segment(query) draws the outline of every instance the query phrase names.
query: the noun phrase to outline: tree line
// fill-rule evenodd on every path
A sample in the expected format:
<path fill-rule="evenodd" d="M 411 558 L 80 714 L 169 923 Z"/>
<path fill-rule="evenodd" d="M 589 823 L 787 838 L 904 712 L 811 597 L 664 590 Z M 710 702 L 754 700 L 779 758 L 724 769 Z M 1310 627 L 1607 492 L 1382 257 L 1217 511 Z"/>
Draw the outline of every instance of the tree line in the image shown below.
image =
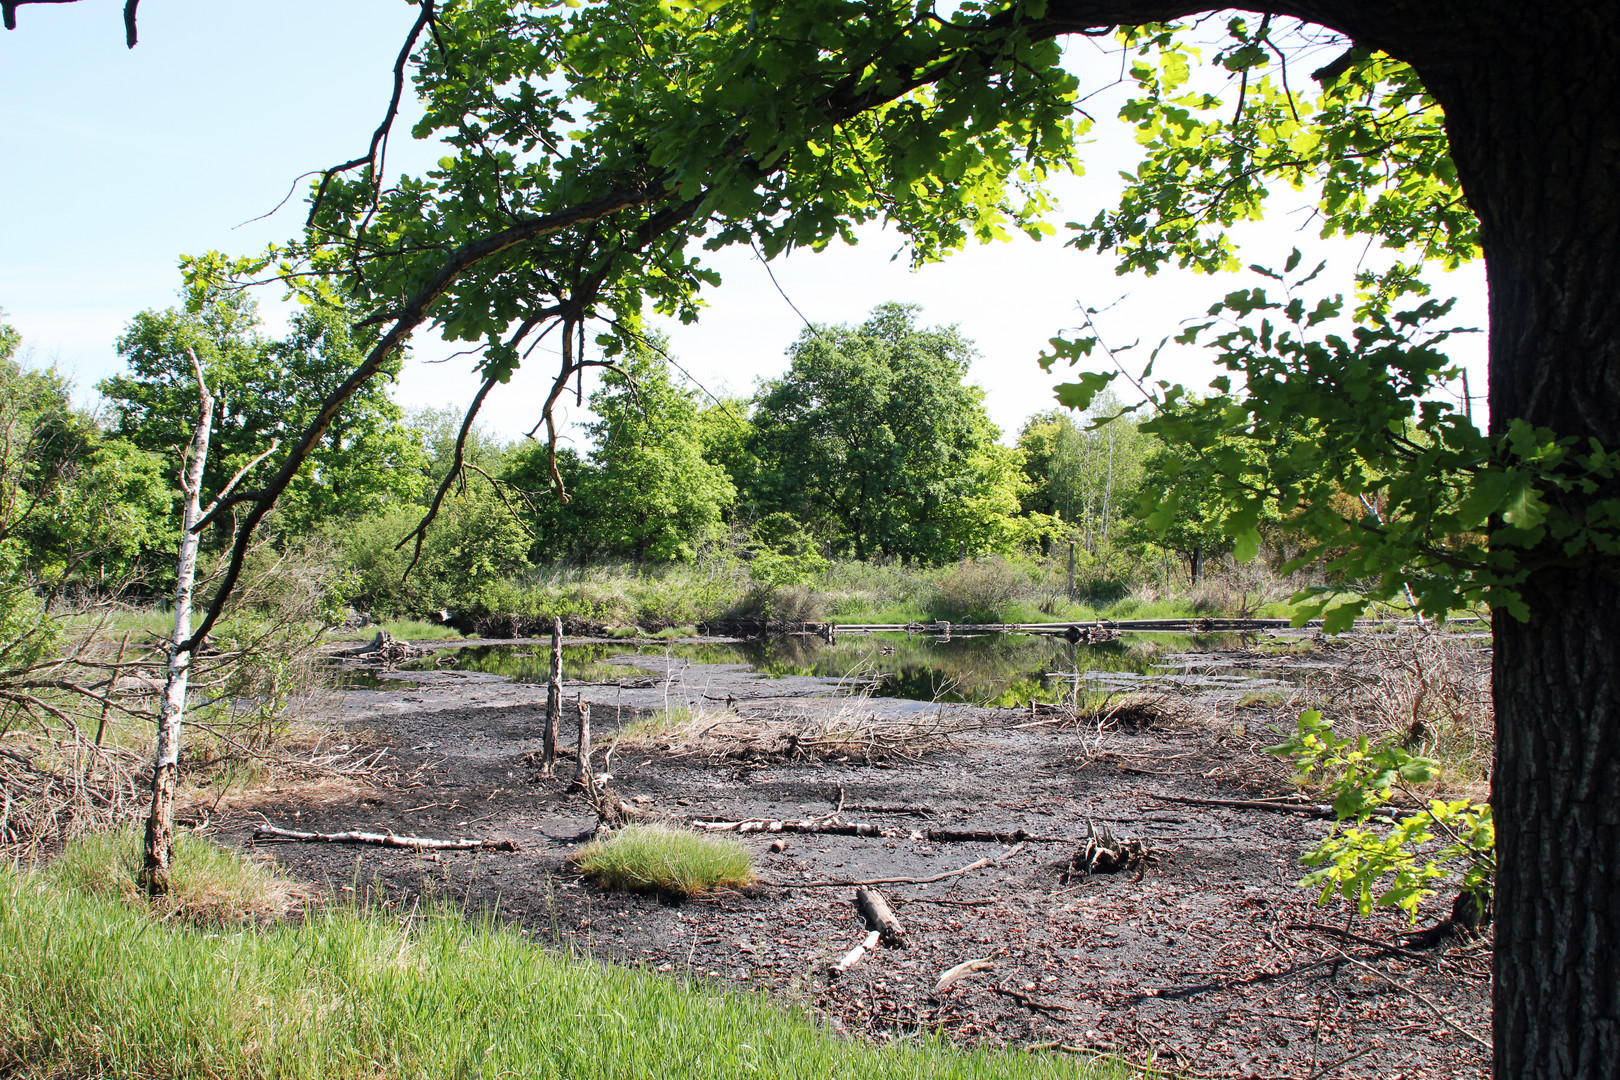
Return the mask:
<path fill-rule="evenodd" d="M 466 606 L 481 590 L 538 566 L 623 561 L 644 564 L 691 562 L 702 550 L 725 547 L 752 564 L 756 579 L 776 583 L 802 582 L 835 557 L 929 565 L 1073 542 L 1088 553 L 1143 550 L 1157 543 L 1134 516 L 1145 480 L 1163 485 L 1173 453 L 1127 417 L 1107 394 L 1085 416 L 1057 406 L 1030 417 L 1008 446 L 967 374 L 976 349 L 956 328 L 920 326 L 916 307 L 888 302 L 858 325 L 810 325 L 788 349 L 789 368 L 748 397 L 710 398 L 677 376 L 662 338 L 646 332 L 608 368 L 590 396 L 584 444 L 557 449 L 530 438 L 505 443 L 475 426 L 462 438 L 460 412 L 449 408 L 405 414 L 382 381 L 367 386 L 342 410 L 278 505 L 272 534 L 280 545 L 322 540 L 336 552 L 346 599 L 362 609 L 398 616 Z M 240 483 L 248 487 L 279 465 L 274 444 L 296 432 L 369 344 L 351 306 L 336 298 L 300 307 L 279 339 L 267 334 L 251 295 L 226 283 L 219 256 L 186 260 L 179 304 L 134 315 L 116 344 L 127 369 L 97 384 L 105 404 L 98 415 L 74 405 L 69 384 L 50 369 L 32 369 L 18 359 L 19 336 L 7 327 L 0 390 L 17 434 L 7 481 L 16 582 L 49 598 L 66 590 L 157 595 L 172 572 L 177 466 L 199 406 L 188 356 L 196 356 L 214 393 L 214 442 L 204 481 L 211 491 L 270 450 Z M 1220 547 L 1218 521 L 1202 525 L 1192 505 L 1172 540 L 1197 572 L 1199 542 Z M 413 536 L 458 461 L 460 473 L 418 538 Z M 229 539 L 228 516 L 205 537 L 205 550 Z"/>

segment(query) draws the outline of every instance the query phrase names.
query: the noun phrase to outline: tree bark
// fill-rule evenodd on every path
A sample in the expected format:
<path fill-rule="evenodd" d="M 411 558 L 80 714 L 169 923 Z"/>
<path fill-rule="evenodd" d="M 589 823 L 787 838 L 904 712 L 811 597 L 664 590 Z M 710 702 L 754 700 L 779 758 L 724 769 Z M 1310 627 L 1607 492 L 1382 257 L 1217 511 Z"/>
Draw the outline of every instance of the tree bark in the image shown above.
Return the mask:
<path fill-rule="evenodd" d="M 174 797 L 181 725 L 186 707 L 190 665 L 195 647 L 190 644 L 192 597 L 200 536 L 195 528 L 201 517 L 201 490 L 211 434 L 213 402 L 199 366 L 195 369 L 200 398 L 200 416 L 188 454 L 183 478 L 184 508 L 177 557 L 173 631 L 170 644 L 170 656 L 158 727 L 151 788 L 152 797 L 145 834 L 142 883 L 150 895 L 167 894 L 172 860 Z"/>
<path fill-rule="evenodd" d="M 1514 418 L 1614 450 L 1620 447 L 1620 118 L 1620 5 L 1570 5 L 1539 12 L 1494 2 L 1483 7 L 1436 62 L 1417 69 L 1445 107 L 1453 154 L 1470 203 L 1479 215 L 1490 286 L 1490 404 L 1492 433 L 1501 436 Z M 1520 590 L 1531 612 L 1526 622 L 1498 610 L 1493 619 L 1497 747 L 1492 799 L 1498 837 L 1494 1000 L 1495 1076 L 1502 1078 L 1612 1078 L 1620 1058 L 1620 635 L 1613 618 L 1620 605 L 1620 567 L 1613 558 L 1568 559 L 1550 544 L 1530 555 L 1543 563 Z M 1566 499 L 1562 508 L 1580 516 L 1595 500 L 1620 495 L 1612 479 L 1604 491 Z"/>

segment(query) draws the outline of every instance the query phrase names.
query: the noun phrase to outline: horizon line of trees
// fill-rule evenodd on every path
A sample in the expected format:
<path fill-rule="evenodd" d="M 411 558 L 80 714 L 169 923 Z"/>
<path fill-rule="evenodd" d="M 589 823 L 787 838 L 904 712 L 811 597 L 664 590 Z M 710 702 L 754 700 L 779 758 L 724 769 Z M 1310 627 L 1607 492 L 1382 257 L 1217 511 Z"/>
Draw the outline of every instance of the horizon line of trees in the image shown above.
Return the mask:
<path fill-rule="evenodd" d="M 1010 447 L 984 408 L 984 390 L 966 381 L 975 346 L 952 327 L 919 327 L 916 306 L 886 302 L 859 325 L 811 325 L 788 350 L 789 369 L 746 397 L 706 402 L 673 377 L 662 340 L 645 335 L 608 370 L 590 398 L 589 446 L 559 448 L 556 465 L 566 497 L 553 490 L 549 447 L 533 440 L 500 441 L 475 425 L 463 448 L 464 471 L 417 546 L 407 542 L 455 460 L 461 414 L 449 408 L 406 414 L 389 395 L 392 371 L 351 400 L 275 513 L 274 534 L 281 543 L 319 537 L 337 547 L 355 606 L 398 613 L 430 611 L 541 565 L 621 560 L 649 563 L 687 562 L 716 541 L 728 543 L 768 578 L 797 584 L 833 556 L 927 565 L 1072 541 L 1093 552 L 1158 543 L 1130 517 L 1145 476 L 1163 477 L 1173 451 L 1140 431 L 1133 417 L 1090 423 L 1119 411 L 1119 401 L 1105 396 L 1085 416 L 1057 406 L 1028 418 Z M 280 340 L 266 336 L 251 296 L 225 285 L 226 267 L 213 255 L 186 261 L 181 305 L 136 314 L 117 343 L 128 369 L 97 384 L 107 404 L 101 417 L 73 404 L 68 383 L 50 369 L 32 370 L 17 356 L 21 340 L 9 326 L 0 331 L 0 394 L 14 431 L 7 445 L 28 463 L 8 463 L 9 514 L 22 522 L 0 534 L 0 556 L 9 552 L 15 584 L 52 599 L 66 589 L 160 592 L 172 570 L 177 466 L 198 406 L 188 355 L 195 355 L 215 390 L 214 446 L 205 483 L 212 490 L 304 421 L 370 344 L 341 300 L 305 306 Z M 1224 543 L 1190 498 L 1184 527 L 1170 542 L 1196 564 Z M 242 484 L 278 467 L 274 451 Z M 206 540 L 222 544 L 232 528 L 228 518 Z M 32 451 L 24 433 L 51 431 Z"/>

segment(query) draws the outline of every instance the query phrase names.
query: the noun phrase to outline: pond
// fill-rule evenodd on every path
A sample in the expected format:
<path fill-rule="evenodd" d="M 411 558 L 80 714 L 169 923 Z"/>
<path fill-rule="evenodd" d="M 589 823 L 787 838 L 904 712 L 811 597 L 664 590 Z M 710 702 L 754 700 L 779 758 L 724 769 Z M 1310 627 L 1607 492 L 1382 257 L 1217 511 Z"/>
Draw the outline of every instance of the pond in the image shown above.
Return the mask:
<path fill-rule="evenodd" d="M 1097 645 L 1071 644 L 1062 638 L 1027 634 L 957 635 L 946 641 L 928 634 L 880 633 L 843 636 L 830 645 L 815 637 L 794 636 L 744 641 L 641 643 L 592 642 L 563 648 L 563 677 L 567 682 L 628 685 L 641 681 L 653 686 L 671 673 L 705 665 L 741 666 L 766 676 L 806 676 L 826 681 L 828 692 L 934 702 L 1013 706 L 1067 700 L 1079 695 L 1151 690 L 1227 699 L 1283 691 L 1301 681 L 1311 665 L 1294 655 L 1303 643 L 1299 636 L 1124 634 L 1117 640 Z M 399 667 L 402 672 L 439 670 L 441 658 L 454 655 L 457 671 L 484 673 L 523 683 L 544 683 L 548 677 L 550 647 L 532 642 L 448 648 Z M 340 677 L 344 688 L 382 690 L 410 683 L 367 671 L 354 671 Z"/>

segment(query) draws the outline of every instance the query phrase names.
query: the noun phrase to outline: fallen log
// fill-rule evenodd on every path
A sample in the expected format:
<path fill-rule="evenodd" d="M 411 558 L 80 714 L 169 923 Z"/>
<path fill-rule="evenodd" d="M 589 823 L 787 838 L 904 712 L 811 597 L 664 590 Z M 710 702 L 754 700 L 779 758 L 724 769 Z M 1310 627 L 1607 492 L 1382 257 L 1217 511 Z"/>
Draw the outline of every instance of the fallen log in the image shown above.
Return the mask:
<path fill-rule="evenodd" d="M 448 840 L 403 836 L 391 833 L 372 833 L 355 830 L 332 833 L 305 832 L 283 829 L 269 825 L 255 827 L 253 839 L 350 844 L 366 844 L 414 850 L 487 850 L 513 852 L 520 850 L 517 843 L 511 839 L 493 840 L 458 839 Z"/>
<path fill-rule="evenodd" d="M 884 897 L 874 889 L 859 887 L 855 895 L 856 907 L 869 929 L 877 931 L 885 945 L 894 948 L 908 948 L 910 943 L 903 928 L 893 913 Z"/>
<path fill-rule="evenodd" d="M 784 832 L 907 839 L 943 843 L 955 842 L 1020 843 L 1070 843 L 1070 838 L 1034 836 L 1021 829 L 1009 831 L 944 829 L 911 829 L 867 823 L 844 822 L 835 817 L 817 819 L 791 820 L 751 819 L 731 822 L 694 820 L 691 824 L 696 829 L 713 832 L 733 832 L 744 834 L 757 832 L 778 833 Z"/>

